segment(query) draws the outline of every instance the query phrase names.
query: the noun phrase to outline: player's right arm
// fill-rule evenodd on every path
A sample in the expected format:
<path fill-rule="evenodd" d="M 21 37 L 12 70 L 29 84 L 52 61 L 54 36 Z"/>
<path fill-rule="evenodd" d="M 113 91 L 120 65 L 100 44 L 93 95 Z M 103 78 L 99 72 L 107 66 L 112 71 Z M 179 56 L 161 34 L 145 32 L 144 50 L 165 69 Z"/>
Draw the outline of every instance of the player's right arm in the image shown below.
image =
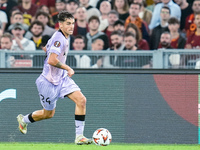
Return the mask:
<path fill-rule="evenodd" d="M 53 66 L 58 68 L 67 70 L 68 71 L 68 75 L 70 78 L 73 74 L 74 76 L 74 70 L 70 67 L 67 65 L 60 62 L 57 58 L 58 55 L 54 53 L 50 53 L 49 59 L 48 60 L 48 64 L 52 65 Z"/>

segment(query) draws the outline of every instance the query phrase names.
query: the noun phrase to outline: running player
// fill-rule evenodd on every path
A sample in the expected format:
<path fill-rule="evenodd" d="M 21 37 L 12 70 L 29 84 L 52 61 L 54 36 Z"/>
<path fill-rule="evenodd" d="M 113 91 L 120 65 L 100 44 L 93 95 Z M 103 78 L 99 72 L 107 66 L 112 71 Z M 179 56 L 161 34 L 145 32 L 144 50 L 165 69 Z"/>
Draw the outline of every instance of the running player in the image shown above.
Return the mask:
<path fill-rule="evenodd" d="M 71 14 L 66 11 L 61 11 L 58 16 L 59 24 L 59 30 L 55 32 L 49 41 L 44 49 L 47 56 L 45 60 L 42 74 L 37 78 L 36 83 L 40 98 L 40 101 L 43 107 L 43 110 L 38 110 L 24 116 L 20 114 L 16 117 L 19 124 L 19 129 L 23 134 L 27 134 L 27 124 L 42 120 L 51 118 L 54 116 L 56 104 L 58 98 L 62 98 L 67 97 L 76 103 L 75 112 L 75 119 L 76 133 L 75 144 L 79 145 L 86 144 L 91 144 L 93 141 L 83 136 L 84 127 L 85 123 L 86 105 L 86 100 L 85 96 L 81 93 L 80 89 L 76 84 L 71 78 L 74 73 L 74 70 L 65 64 L 69 48 L 69 44 L 68 37 L 73 34 L 74 24 L 75 20 L 72 14 Z"/>

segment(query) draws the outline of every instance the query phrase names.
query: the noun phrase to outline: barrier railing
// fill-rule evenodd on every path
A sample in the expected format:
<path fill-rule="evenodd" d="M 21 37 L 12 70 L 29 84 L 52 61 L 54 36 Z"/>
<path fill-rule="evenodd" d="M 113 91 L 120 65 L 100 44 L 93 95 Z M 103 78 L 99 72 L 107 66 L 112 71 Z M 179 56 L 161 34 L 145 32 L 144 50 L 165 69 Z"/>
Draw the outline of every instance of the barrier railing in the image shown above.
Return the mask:
<path fill-rule="evenodd" d="M 191 69 L 200 69 L 200 50 L 187 49 L 181 50 L 175 49 L 165 50 L 159 49 L 161 50 L 147 51 L 119 51 L 121 52 L 113 51 L 69 51 L 67 61 L 66 63 L 70 66 L 74 68 L 129 68 L 136 69 L 134 68 L 141 69 L 147 68 L 160 69 L 169 69 L 173 68 L 178 69 L 178 68 Z M 0 50 L 0 68 L 17 68 L 15 67 L 21 68 L 25 67 L 38 68 L 42 68 L 44 63 L 45 56 L 45 52 L 41 50 L 33 51 L 18 51 Z"/>

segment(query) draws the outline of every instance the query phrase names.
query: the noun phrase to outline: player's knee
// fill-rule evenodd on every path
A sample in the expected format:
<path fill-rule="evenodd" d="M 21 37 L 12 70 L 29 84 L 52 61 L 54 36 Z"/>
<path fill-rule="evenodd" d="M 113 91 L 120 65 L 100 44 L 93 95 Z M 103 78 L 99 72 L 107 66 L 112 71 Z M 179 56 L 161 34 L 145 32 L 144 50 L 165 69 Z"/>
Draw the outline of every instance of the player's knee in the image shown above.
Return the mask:
<path fill-rule="evenodd" d="M 78 101 L 78 105 L 84 108 L 86 107 L 86 102 L 87 100 L 85 96 L 81 97 Z"/>

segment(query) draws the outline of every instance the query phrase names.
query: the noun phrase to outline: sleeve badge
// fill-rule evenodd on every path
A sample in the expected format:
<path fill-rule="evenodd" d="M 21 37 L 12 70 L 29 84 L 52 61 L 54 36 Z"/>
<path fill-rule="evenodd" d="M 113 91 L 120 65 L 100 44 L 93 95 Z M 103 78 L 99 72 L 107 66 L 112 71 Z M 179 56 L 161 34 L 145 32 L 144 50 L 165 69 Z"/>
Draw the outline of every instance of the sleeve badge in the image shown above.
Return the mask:
<path fill-rule="evenodd" d="M 59 41 L 55 41 L 54 44 L 55 47 L 60 47 L 61 43 Z"/>

